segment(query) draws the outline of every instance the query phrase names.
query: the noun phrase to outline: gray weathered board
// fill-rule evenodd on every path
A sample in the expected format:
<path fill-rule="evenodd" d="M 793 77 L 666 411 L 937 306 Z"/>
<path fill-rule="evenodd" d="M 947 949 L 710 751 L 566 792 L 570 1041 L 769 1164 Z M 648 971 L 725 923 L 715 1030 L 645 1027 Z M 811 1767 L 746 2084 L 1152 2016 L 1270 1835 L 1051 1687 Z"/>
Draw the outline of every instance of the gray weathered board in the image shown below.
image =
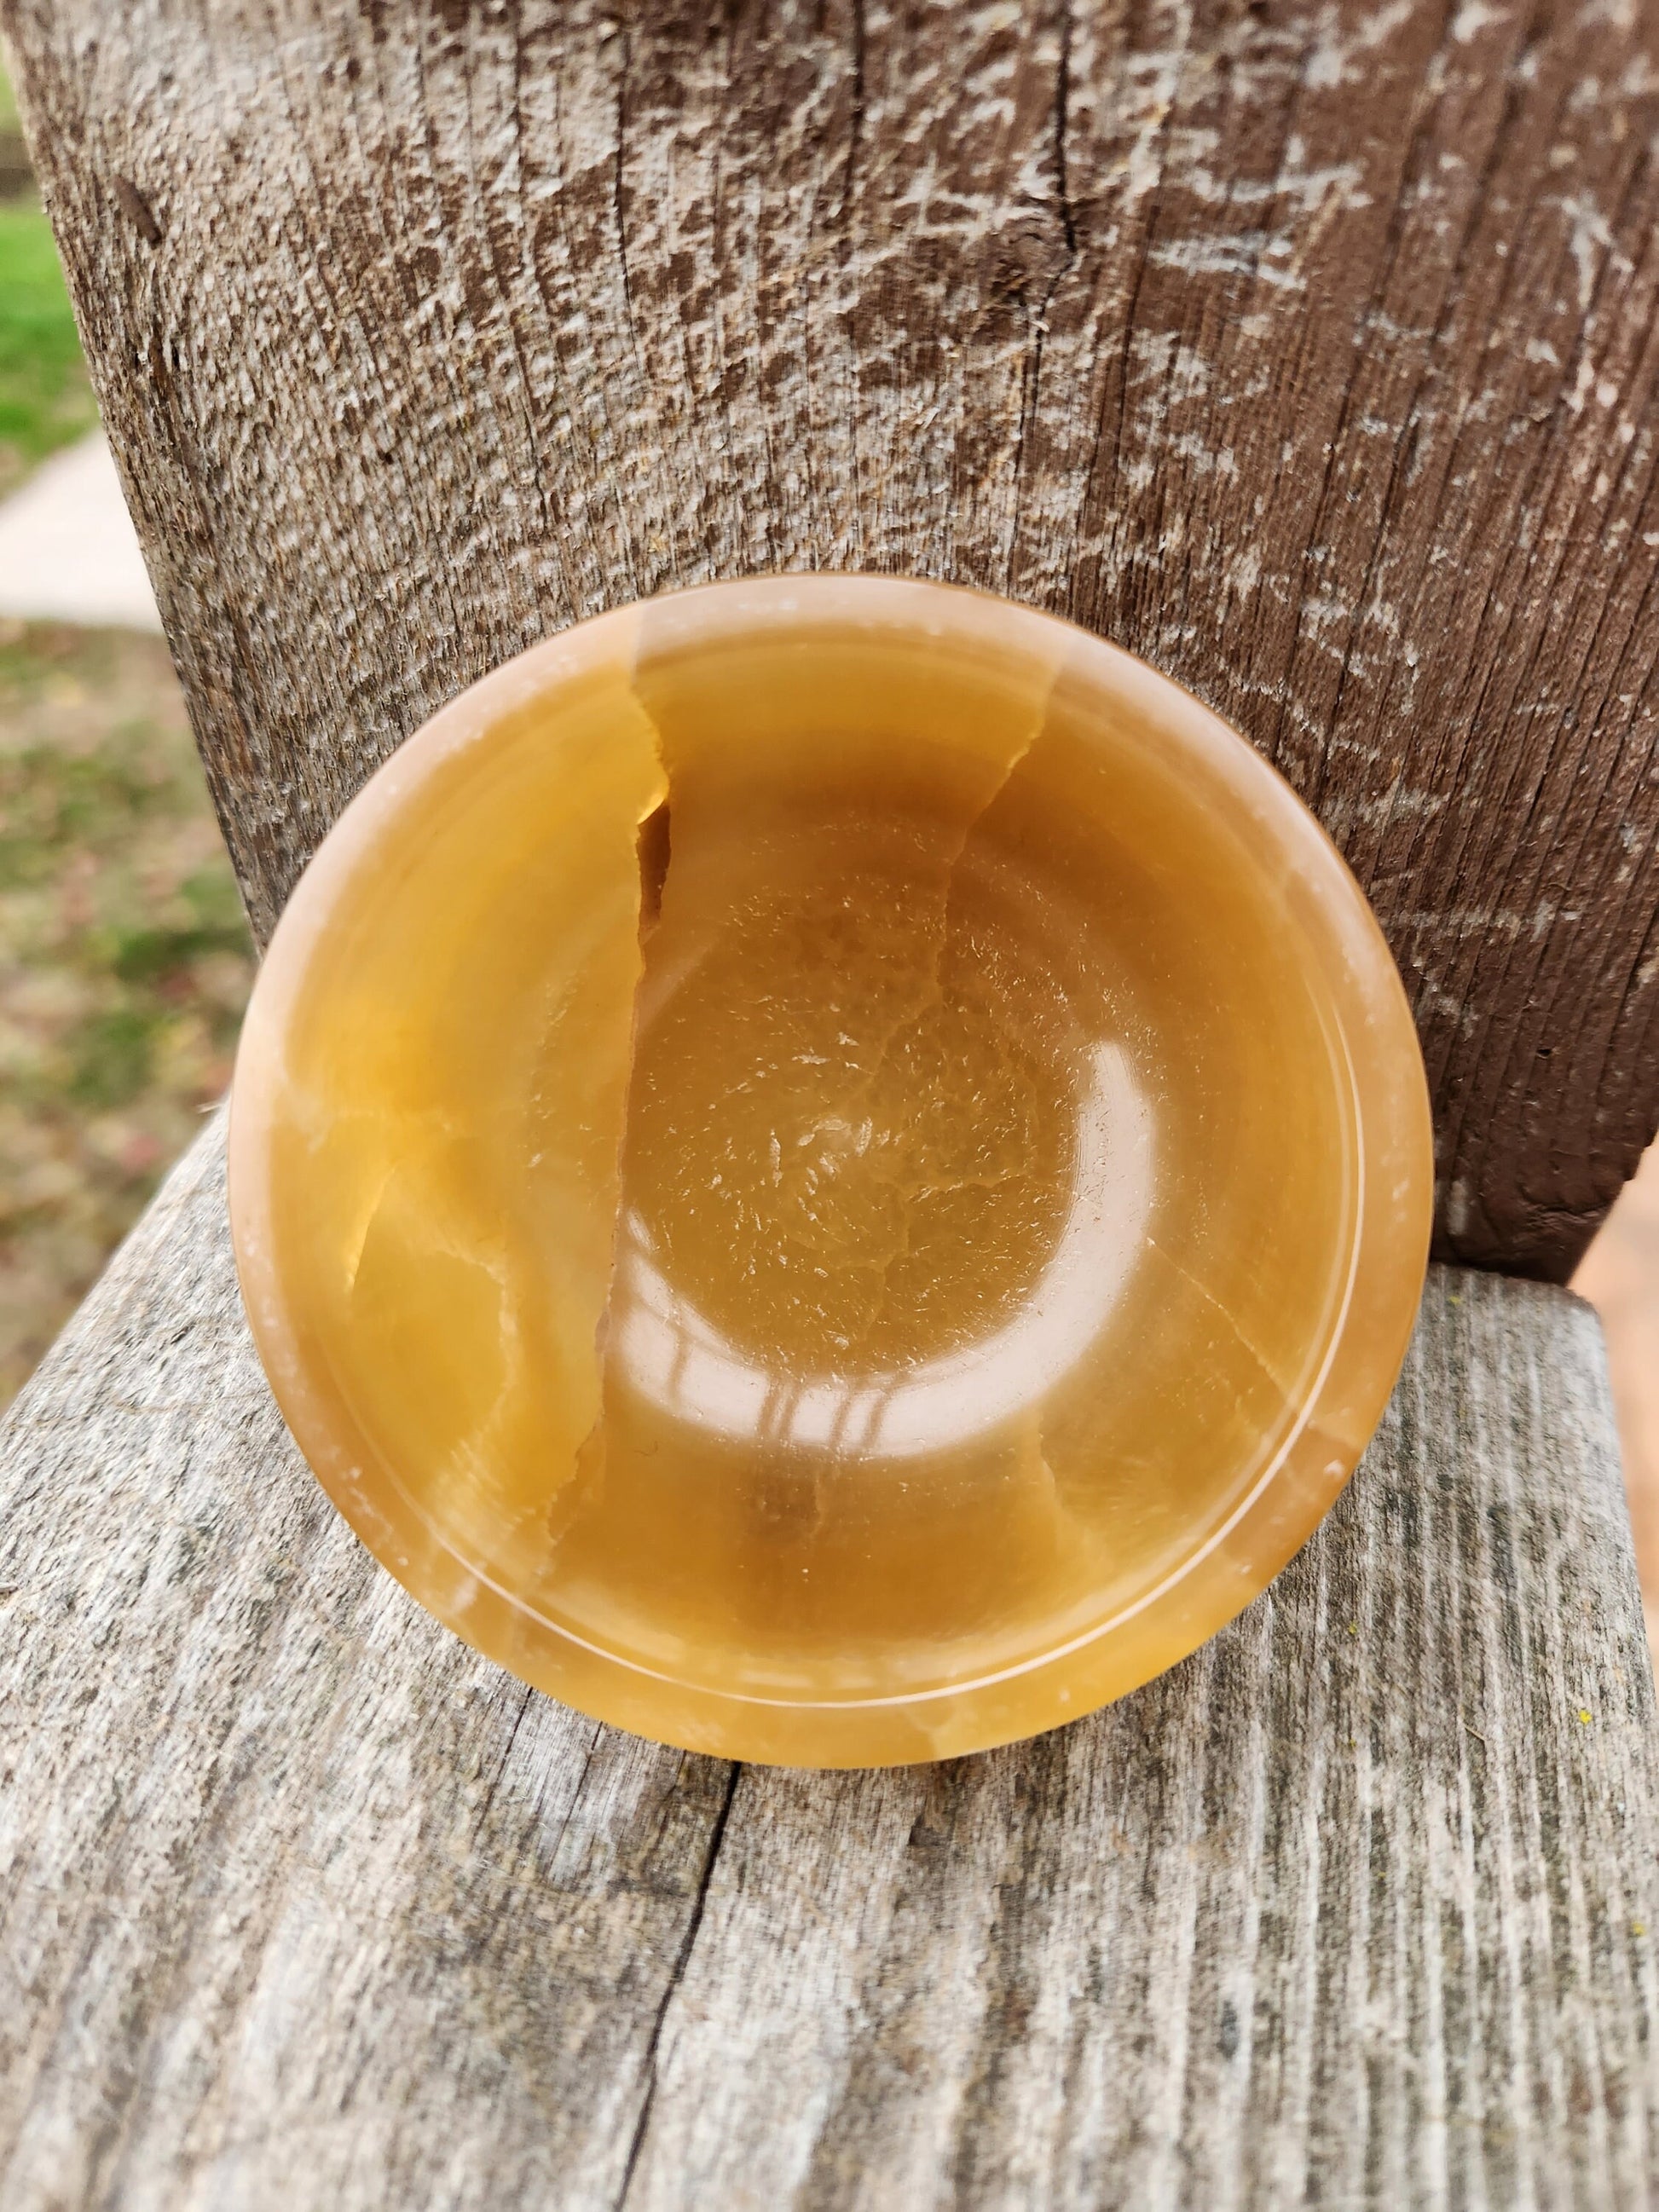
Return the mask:
<path fill-rule="evenodd" d="M 1340 1506 L 1270 1593 L 1184 1667 L 1103 1715 L 1007 1752 L 935 1767 L 838 1777 L 726 1767 L 597 1729 L 479 1660 L 417 1610 L 363 1553 L 313 1484 L 277 1419 L 242 1322 L 223 1218 L 222 1136 L 210 1128 L 13 1413 L 0 1444 L 0 2192 L 5 2211 L 383 2212 L 383 2208 L 1032 2208 L 1550 2206 L 1643 2208 L 1659 2187 L 1654 1700 L 1595 1317 L 1566 1291 L 1437 1269 L 1405 1376 L 1380 1436 Z"/>
<path fill-rule="evenodd" d="M 343 796 L 453 691 L 553 626 L 661 587 L 768 567 L 898 568 L 984 586 L 1067 613 L 1158 663 L 1238 723 L 1319 810 L 1376 902 L 1412 991 L 1437 1107 L 1442 1256 L 1563 1280 L 1651 1132 L 1659 1100 L 1659 7 L 1648 0 L 0 0 L 97 387 L 256 928 L 262 936 Z"/>

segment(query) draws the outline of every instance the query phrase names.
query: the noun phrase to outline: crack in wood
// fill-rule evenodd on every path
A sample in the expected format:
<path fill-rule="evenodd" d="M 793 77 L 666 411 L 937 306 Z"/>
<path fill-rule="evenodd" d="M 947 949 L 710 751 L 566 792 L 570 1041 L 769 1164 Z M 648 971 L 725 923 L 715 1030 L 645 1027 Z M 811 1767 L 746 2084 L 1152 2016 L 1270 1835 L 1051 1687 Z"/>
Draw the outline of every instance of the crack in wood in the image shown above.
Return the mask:
<path fill-rule="evenodd" d="M 682 1941 L 647 2041 L 642 2062 L 645 2086 L 616 2203 L 617 2212 L 622 2212 L 629 2195 L 658 2090 L 658 2051 L 667 2015 L 680 1990 L 696 1942 L 743 1768 L 735 1763 L 730 1769 L 725 1796 L 711 1832 L 708 1848 Z"/>

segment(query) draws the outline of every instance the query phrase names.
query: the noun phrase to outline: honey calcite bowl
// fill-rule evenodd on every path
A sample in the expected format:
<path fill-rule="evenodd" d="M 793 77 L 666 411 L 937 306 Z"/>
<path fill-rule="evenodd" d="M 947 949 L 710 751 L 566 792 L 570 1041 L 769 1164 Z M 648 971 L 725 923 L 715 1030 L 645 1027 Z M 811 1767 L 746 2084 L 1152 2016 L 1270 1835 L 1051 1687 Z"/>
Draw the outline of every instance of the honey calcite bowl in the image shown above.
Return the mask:
<path fill-rule="evenodd" d="M 1168 679 L 1091 635 L 998 599 L 916 581 L 798 575 L 707 587 L 590 620 L 499 669 L 409 740 L 344 813 L 293 895 L 258 981 L 234 1075 L 231 1218 L 253 1332 L 288 1423 L 325 1488 L 368 1547 L 427 1607 L 509 1669 L 593 1716 L 679 1746 L 751 1760 L 848 1766 L 954 1756 L 1043 1729 L 1115 1698 L 1188 1653 L 1266 1586 L 1331 1504 L 1376 1425 L 1403 1356 L 1426 1260 L 1431 1171 L 1425 1084 L 1403 991 L 1364 896 L 1310 814 L 1242 738 Z"/>

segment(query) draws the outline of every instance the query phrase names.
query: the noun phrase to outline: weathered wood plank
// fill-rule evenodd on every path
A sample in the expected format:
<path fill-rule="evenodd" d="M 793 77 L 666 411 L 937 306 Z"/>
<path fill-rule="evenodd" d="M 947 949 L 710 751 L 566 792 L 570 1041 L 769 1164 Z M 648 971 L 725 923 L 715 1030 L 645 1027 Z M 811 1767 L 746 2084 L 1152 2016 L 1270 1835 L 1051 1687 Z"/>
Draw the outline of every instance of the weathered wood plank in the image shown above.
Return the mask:
<path fill-rule="evenodd" d="M 803 0 L 725 7 L 577 0 L 394 8 L 310 0 L 0 0 L 94 372 L 256 927 L 264 934 L 316 839 L 370 768 L 458 688 L 553 626 L 642 592 L 760 567 L 854 565 L 974 581 L 1068 612 L 1158 662 L 1237 721 L 1317 805 L 1375 900 L 1412 988 L 1437 1109 L 1441 1255 L 1563 1279 L 1654 1127 L 1659 623 L 1659 9 L 1592 0 L 1043 1 Z"/>
<path fill-rule="evenodd" d="M 1654 1702 L 1595 1317 L 1565 1292 L 1436 1270 L 1407 1370 L 1382 1433 L 1340 1508 L 1273 1589 L 1187 1665 L 1103 1716 L 1006 1753 L 939 1767 L 837 1777 L 726 1768 L 602 1731 L 516 1685 L 447 1637 L 374 1568 L 309 1480 L 271 1406 L 241 1321 L 222 1213 L 221 1135 L 209 1129 L 13 1413 L 0 1449 L 0 2194 L 7 2209 L 266 2206 L 928 2207 L 1646 2205 L 1659 2183 Z"/>

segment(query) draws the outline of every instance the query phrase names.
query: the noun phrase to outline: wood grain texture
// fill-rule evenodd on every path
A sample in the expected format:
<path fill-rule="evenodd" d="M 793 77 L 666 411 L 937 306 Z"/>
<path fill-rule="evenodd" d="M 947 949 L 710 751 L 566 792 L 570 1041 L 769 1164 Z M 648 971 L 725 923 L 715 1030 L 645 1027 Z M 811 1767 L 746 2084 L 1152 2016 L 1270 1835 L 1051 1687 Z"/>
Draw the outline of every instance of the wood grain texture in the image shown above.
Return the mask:
<path fill-rule="evenodd" d="M 210 1128 L 13 1412 L 0 1443 L 0 2188 L 7 2211 L 413 2207 L 1073 2208 L 1646 2206 L 1659 2184 L 1654 1701 L 1595 1320 L 1567 1292 L 1437 1269 L 1405 1376 L 1378 1439 L 1339 1509 L 1272 1590 L 1186 1665 L 1103 1716 L 1006 1752 L 936 1767 L 843 1776 L 728 1768 L 602 1730 L 510 1680 L 422 1615 L 368 1559 L 312 1482 L 279 1423 L 242 1322 L 223 1214 L 222 1134 Z"/>
<path fill-rule="evenodd" d="M 1413 994 L 1437 1110 L 1441 1255 L 1562 1280 L 1650 1136 L 1659 1103 L 1654 747 L 1659 720 L 1659 11 L 1633 0 L 810 0 L 631 4 L 629 0 L 0 0 L 94 374 L 257 931 L 267 933 L 301 864 L 363 775 L 454 690 L 550 629 L 642 592 L 758 568 L 847 565 L 962 580 L 1066 612 L 1153 660 L 1233 718 L 1318 809 L 1376 902 Z"/>

